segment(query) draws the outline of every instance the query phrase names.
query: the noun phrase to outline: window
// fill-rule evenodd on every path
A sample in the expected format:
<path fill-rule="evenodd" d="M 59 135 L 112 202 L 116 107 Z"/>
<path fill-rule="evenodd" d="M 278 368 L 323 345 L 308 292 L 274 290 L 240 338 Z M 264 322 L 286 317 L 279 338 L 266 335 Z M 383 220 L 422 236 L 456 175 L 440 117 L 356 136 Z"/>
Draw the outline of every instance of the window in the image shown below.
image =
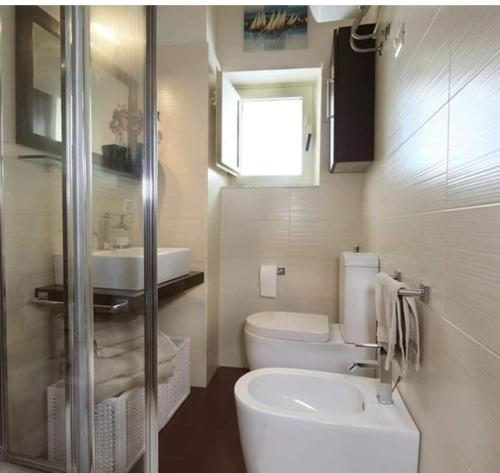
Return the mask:
<path fill-rule="evenodd" d="M 241 100 L 239 138 L 240 167 L 239 171 L 241 176 L 300 176 L 302 172 L 303 124 L 303 99 L 299 97 L 259 99 Z"/>
<path fill-rule="evenodd" d="M 314 186 L 319 184 L 320 123 L 321 103 L 321 68 L 258 71 L 219 72 L 217 83 L 217 165 L 234 176 L 231 185 L 242 186 Z"/>

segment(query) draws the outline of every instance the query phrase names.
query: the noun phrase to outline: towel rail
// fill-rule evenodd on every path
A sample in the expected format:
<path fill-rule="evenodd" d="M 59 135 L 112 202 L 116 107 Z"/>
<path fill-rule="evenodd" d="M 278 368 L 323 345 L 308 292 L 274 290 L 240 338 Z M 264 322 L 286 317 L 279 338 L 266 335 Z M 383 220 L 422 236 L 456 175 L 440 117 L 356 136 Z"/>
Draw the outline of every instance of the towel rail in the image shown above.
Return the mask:
<path fill-rule="evenodd" d="M 428 303 L 430 292 L 430 286 L 421 284 L 419 289 L 406 289 L 402 288 L 398 290 L 398 295 L 406 297 L 419 297 L 424 303 Z"/>
<path fill-rule="evenodd" d="M 358 53 L 378 52 L 381 56 L 384 42 L 387 41 L 390 31 L 390 25 L 387 25 L 380 33 L 379 31 L 380 23 L 381 7 L 378 8 L 376 23 L 371 33 L 367 34 L 359 34 L 357 29 L 361 26 L 361 22 L 368 12 L 370 5 L 359 6 L 359 12 L 353 22 L 351 27 L 350 44 L 353 50 Z M 355 44 L 355 40 L 368 40 L 371 39 L 375 40 L 375 47 L 369 48 L 363 48 L 359 47 Z M 379 43 L 378 41 L 379 33 L 382 39 Z"/>
<path fill-rule="evenodd" d="M 110 305 L 94 304 L 94 310 L 101 313 L 114 314 L 126 311 L 128 308 L 128 300 L 118 300 L 116 304 Z M 64 302 L 60 301 L 44 299 L 39 297 L 32 298 L 32 303 L 36 305 L 46 306 L 51 307 L 60 307 L 64 306 Z"/>

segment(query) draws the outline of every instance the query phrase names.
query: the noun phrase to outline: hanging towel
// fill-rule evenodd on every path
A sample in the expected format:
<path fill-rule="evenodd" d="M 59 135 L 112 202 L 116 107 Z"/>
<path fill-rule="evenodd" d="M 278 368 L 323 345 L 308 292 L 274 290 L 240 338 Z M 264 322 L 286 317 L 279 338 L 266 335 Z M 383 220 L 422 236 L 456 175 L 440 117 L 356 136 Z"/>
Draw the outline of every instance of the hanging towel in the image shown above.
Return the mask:
<path fill-rule="evenodd" d="M 387 345 L 387 353 L 385 369 L 389 369 L 398 347 L 401 357 L 402 374 L 406 372 L 409 356 L 412 355 L 416 370 L 419 369 L 420 343 L 419 337 L 418 316 L 415 301 L 410 297 L 402 297 L 398 296 L 399 289 L 408 289 L 407 284 L 395 280 L 385 273 L 378 273 L 376 277 L 375 296 L 377 327 L 377 340 Z"/>
<path fill-rule="evenodd" d="M 404 363 L 402 367 L 402 374 L 405 375 L 408 363 L 413 362 L 414 366 L 417 371 L 420 369 L 420 337 L 419 322 L 417 308 L 414 298 L 403 297 L 403 308 L 405 332 L 404 355 Z"/>
<path fill-rule="evenodd" d="M 260 296 L 263 297 L 275 298 L 277 294 L 277 265 L 262 265 L 260 268 Z"/>
<path fill-rule="evenodd" d="M 398 290 L 405 287 L 404 283 L 395 280 L 385 273 L 382 272 L 377 274 L 375 284 L 375 298 L 377 326 L 377 339 L 379 342 L 387 345 L 387 355 L 385 368 L 389 369 L 394 356 L 401 328 L 401 307 L 399 303 Z"/>

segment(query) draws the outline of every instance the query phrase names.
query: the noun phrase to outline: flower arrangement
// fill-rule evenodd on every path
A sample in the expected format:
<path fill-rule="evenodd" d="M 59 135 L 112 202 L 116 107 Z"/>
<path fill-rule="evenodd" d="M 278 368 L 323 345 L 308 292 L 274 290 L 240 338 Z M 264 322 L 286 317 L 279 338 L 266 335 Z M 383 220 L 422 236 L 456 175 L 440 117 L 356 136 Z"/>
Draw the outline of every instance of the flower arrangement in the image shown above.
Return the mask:
<path fill-rule="evenodd" d="M 134 134 L 137 138 L 142 134 L 144 125 L 144 114 L 142 110 L 129 111 L 125 105 L 118 105 L 113 111 L 111 120 L 109 123 L 109 127 L 111 131 L 115 136 L 117 145 L 126 145 L 127 141 L 128 133 Z M 158 142 L 161 142 L 163 135 L 160 129 L 158 129 Z M 158 111 L 157 120 L 160 121 L 160 115 Z M 158 124 L 158 128 L 160 128 L 160 123 Z"/>
<path fill-rule="evenodd" d="M 119 105 L 112 111 L 112 118 L 109 123 L 109 127 L 111 131 L 115 136 L 118 145 L 123 145 L 125 142 L 125 138 L 128 133 L 128 108 L 124 105 Z"/>

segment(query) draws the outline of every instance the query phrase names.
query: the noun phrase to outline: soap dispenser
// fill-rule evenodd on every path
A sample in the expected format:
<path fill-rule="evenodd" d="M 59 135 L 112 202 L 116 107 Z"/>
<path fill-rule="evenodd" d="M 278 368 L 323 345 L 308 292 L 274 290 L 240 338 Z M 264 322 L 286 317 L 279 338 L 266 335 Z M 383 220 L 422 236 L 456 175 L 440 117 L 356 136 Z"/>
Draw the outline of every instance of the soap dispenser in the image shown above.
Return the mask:
<path fill-rule="evenodd" d="M 125 223 L 125 219 L 126 215 L 121 213 L 120 217 L 120 221 L 114 229 L 113 236 L 113 247 L 117 249 L 130 248 L 130 227 Z"/>

